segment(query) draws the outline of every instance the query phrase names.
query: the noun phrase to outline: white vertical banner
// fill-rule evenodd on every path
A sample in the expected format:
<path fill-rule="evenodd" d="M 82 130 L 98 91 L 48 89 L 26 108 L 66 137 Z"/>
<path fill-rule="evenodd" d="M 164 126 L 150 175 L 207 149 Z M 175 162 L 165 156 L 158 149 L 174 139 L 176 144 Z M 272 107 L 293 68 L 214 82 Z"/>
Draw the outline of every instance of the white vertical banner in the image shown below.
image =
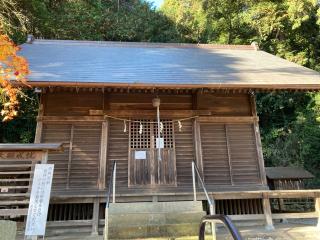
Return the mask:
<path fill-rule="evenodd" d="M 47 219 L 48 208 L 50 199 L 50 195 L 54 168 L 54 164 L 36 164 L 34 173 L 32 186 L 27 219 L 25 234 L 25 236 L 45 236 L 45 231 Z"/>

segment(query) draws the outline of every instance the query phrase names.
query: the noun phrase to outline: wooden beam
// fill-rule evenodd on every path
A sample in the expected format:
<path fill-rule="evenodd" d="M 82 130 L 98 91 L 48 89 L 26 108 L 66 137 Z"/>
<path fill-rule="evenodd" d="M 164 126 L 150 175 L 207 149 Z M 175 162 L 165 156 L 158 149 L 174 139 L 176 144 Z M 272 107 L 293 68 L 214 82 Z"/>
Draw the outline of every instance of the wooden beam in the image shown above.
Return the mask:
<path fill-rule="evenodd" d="M 5 144 L 0 144 L 0 152 L 5 152 L 10 151 L 13 153 L 22 152 L 24 151 L 29 152 L 33 152 L 35 153 L 30 155 L 35 156 L 35 155 L 39 156 L 41 155 L 38 155 L 40 151 L 48 150 L 51 151 L 62 151 L 63 149 L 63 144 L 61 143 L 41 143 L 37 144 L 27 143 L 26 144 L 18 143 L 14 144 L 10 143 L 3 143 Z M 23 160 L 29 159 L 32 160 L 36 160 L 26 157 L 24 157 Z"/>
<path fill-rule="evenodd" d="M 43 116 L 44 115 L 43 104 L 40 104 L 38 112 L 38 118 L 39 120 L 37 122 L 35 136 L 34 143 L 39 143 L 41 142 L 42 132 L 43 124 L 42 120 L 40 120 Z"/>
<path fill-rule="evenodd" d="M 315 218 L 317 217 L 317 213 L 315 212 L 307 212 L 303 213 L 280 213 L 272 214 L 272 219 L 286 219 L 305 218 Z M 245 215 L 227 215 L 234 221 L 243 220 L 247 221 L 257 220 L 265 220 L 265 215 L 263 214 L 247 214 Z"/>
<path fill-rule="evenodd" d="M 71 126 L 70 135 L 69 151 L 68 158 L 68 162 L 67 173 L 67 177 L 66 182 L 67 180 L 67 184 L 66 188 L 69 189 L 70 181 L 71 168 L 72 156 L 73 143 L 74 129 L 74 125 Z"/>
<path fill-rule="evenodd" d="M 222 117 L 214 116 L 201 116 L 198 118 L 200 122 L 204 122 L 221 123 L 252 123 L 256 121 L 258 121 L 258 117 L 244 116 L 226 116 Z"/>
<path fill-rule="evenodd" d="M 231 157 L 230 143 L 229 138 L 229 134 L 228 125 L 225 124 L 224 126 L 225 128 L 225 133 L 227 148 L 228 159 L 229 169 L 230 179 L 231 185 L 234 185 L 233 176 L 232 162 Z"/>
<path fill-rule="evenodd" d="M 27 215 L 28 211 L 28 208 L 21 208 L 19 209 L 0 209 L 0 216 L 18 216 Z"/>
<path fill-rule="evenodd" d="M 100 155 L 99 174 L 99 178 L 98 183 L 99 189 L 105 189 L 106 180 L 107 164 L 107 152 L 108 140 L 108 136 L 109 120 L 107 119 L 103 122 L 102 123 L 101 141 L 100 150 Z"/>
<path fill-rule="evenodd" d="M 198 168 L 199 168 L 201 176 L 204 180 L 203 167 L 203 162 L 202 151 L 201 140 L 200 125 L 197 119 L 194 119 L 193 124 L 194 141 L 195 153 L 196 163 Z M 191 164 L 190 166 L 190 171 L 191 169 Z"/>
<path fill-rule="evenodd" d="M 267 185 L 266 173 L 265 168 L 263 155 L 261 139 L 260 134 L 259 125 L 257 120 L 254 120 L 253 123 L 255 138 L 257 155 L 259 164 L 260 179 L 262 184 L 265 185 Z M 257 117 L 256 104 L 255 96 L 253 95 L 250 96 L 250 100 L 252 115 L 253 117 Z"/>
<path fill-rule="evenodd" d="M 60 86 L 69 87 L 84 88 L 93 87 L 124 88 L 129 88 L 136 89 L 134 88 L 145 89 L 145 88 L 152 89 L 164 89 L 168 88 L 173 89 L 202 89 L 206 88 L 208 89 L 225 90 L 240 89 L 244 90 L 257 89 L 265 89 L 269 91 L 276 90 L 300 90 L 304 91 L 309 90 L 320 90 L 320 87 L 318 83 L 304 84 L 251 84 L 243 83 L 245 84 L 233 83 L 224 83 L 222 86 L 221 82 L 217 83 L 203 84 L 166 84 L 142 83 L 116 83 L 94 82 L 90 83 L 86 82 L 67 82 L 59 81 L 61 82 L 53 81 L 55 82 L 45 81 L 31 81 L 27 83 L 33 87 L 49 87 L 49 91 L 54 87 Z M 17 82 L 12 83 L 19 86 L 25 87 L 24 83 Z"/>
<path fill-rule="evenodd" d="M 199 116 L 209 116 L 211 115 L 211 111 L 203 110 L 160 110 L 161 112 L 161 117 L 182 118 L 186 117 Z M 105 111 L 106 118 L 107 116 L 116 117 L 137 117 L 137 110 L 107 110 L 109 111 Z M 156 117 L 156 111 L 154 110 L 138 110 L 139 114 L 139 116 L 148 117 L 152 117 L 152 118 Z"/>
<path fill-rule="evenodd" d="M 104 117 L 102 116 L 44 116 L 38 118 L 37 121 L 49 122 L 53 122 L 62 123 L 62 124 L 66 122 L 95 122 L 104 121 Z"/>

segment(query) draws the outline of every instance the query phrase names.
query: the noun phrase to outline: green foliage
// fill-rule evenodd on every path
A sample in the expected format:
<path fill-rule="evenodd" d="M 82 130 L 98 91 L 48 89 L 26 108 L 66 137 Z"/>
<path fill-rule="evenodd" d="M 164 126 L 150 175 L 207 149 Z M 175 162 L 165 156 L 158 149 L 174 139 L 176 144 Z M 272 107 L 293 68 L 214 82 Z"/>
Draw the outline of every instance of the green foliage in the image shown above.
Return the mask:
<path fill-rule="evenodd" d="M 261 131 L 265 161 L 267 166 L 298 166 L 303 167 L 311 172 L 317 177 L 315 181 L 311 182 L 311 186 L 320 186 L 320 124 L 319 118 L 320 114 L 320 94 L 302 93 L 278 93 L 260 94 L 257 96 L 258 100 L 257 105 L 258 110 L 261 121 L 260 122 Z"/>
<path fill-rule="evenodd" d="M 29 143 L 34 141 L 34 137 L 36 125 L 36 119 L 38 108 L 38 101 L 39 103 L 38 96 L 31 90 L 25 91 L 26 96 L 19 99 L 20 103 L 20 108 L 18 112 L 18 117 L 10 121 L 6 122 L 0 122 L 0 142 L 5 143 Z"/>
<path fill-rule="evenodd" d="M 162 6 L 161 9 L 166 15 L 176 26 L 179 33 L 184 37 L 182 37 L 185 41 L 196 42 L 201 42 L 207 24 L 206 13 L 203 8 L 202 3 L 196 0 L 166 0 Z"/>
<path fill-rule="evenodd" d="M 68 1 L 54 0 L 23 0 L 19 2 L 21 8 L 30 20 L 28 31 L 36 37 L 52 39 L 101 40 L 128 41 L 160 41 L 171 42 L 180 40 L 176 31 L 175 26 L 170 20 L 161 13 L 152 8 L 150 4 L 144 1 L 136 0 L 119 1 L 119 7 L 117 1 L 103 0 L 72 0 Z"/>

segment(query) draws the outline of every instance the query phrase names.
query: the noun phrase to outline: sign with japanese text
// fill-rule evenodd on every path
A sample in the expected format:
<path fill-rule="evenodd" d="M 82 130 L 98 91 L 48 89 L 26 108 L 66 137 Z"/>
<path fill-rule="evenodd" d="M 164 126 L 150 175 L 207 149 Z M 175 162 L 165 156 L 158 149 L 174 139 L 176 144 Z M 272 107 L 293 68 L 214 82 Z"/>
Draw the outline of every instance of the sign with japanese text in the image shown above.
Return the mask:
<path fill-rule="evenodd" d="M 45 234 L 46 223 L 50 196 L 52 182 L 54 166 L 53 164 L 36 164 L 34 174 L 32 186 L 29 206 L 26 226 L 25 235 L 28 236 L 44 236 Z"/>
<path fill-rule="evenodd" d="M 0 160 L 41 160 L 42 158 L 42 152 L 40 151 L 0 151 Z"/>

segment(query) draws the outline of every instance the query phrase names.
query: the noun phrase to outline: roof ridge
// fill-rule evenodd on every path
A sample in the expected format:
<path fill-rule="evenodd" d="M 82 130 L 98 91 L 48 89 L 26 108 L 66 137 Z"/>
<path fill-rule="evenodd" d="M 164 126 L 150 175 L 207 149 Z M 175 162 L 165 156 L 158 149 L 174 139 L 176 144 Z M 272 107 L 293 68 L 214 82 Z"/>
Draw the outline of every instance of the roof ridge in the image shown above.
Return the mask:
<path fill-rule="evenodd" d="M 197 43 L 199 44 L 193 43 L 172 43 L 150 42 L 133 42 L 111 41 L 102 41 L 80 40 L 60 40 L 52 39 L 54 40 L 48 39 L 35 39 L 31 44 L 50 44 L 73 45 L 81 45 L 104 46 L 108 46 L 131 47 L 142 47 L 149 48 L 147 47 L 155 48 L 153 47 L 166 48 L 198 48 L 219 49 L 223 49 L 246 50 L 257 50 L 255 46 L 251 45 L 246 45 L 224 44 L 210 44 Z"/>

